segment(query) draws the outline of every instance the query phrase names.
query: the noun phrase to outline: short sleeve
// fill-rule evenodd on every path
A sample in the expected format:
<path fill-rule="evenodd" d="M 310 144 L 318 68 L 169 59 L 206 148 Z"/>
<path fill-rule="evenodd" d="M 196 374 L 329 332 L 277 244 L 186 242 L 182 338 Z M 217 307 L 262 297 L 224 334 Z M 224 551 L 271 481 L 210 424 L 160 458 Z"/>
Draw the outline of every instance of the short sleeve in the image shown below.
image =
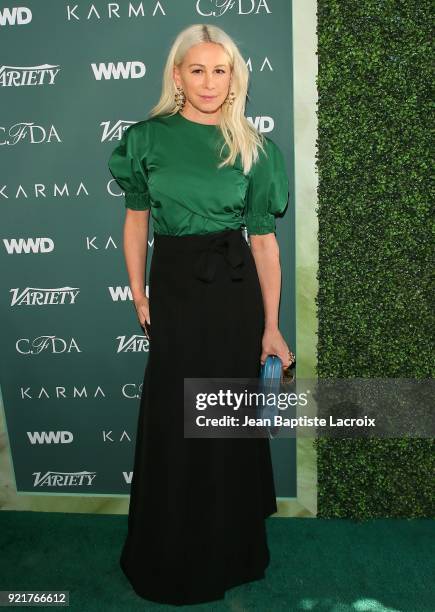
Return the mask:
<path fill-rule="evenodd" d="M 143 125 L 139 131 L 132 129 L 139 124 L 131 124 L 124 132 L 118 145 L 111 154 L 108 163 L 109 169 L 112 175 L 124 193 L 125 201 L 125 207 L 136 210 L 145 210 L 151 207 L 150 198 L 147 185 L 147 177 L 144 168 L 145 168 L 146 154 L 148 145 L 147 126 Z"/>
<path fill-rule="evenodd" d="M 275 216 L 282 213 L 287 205 L 289 193 L 289 181 L 283 155 L 279 147 L 269 138 L 265 137 L 264 147 L 265 151 L 259 150 L 259 157 L 250 170 L 249 179 L 245 202 L 245 223 L 248 234 L 259 234 L 276 233 L 276 221 Z"/>

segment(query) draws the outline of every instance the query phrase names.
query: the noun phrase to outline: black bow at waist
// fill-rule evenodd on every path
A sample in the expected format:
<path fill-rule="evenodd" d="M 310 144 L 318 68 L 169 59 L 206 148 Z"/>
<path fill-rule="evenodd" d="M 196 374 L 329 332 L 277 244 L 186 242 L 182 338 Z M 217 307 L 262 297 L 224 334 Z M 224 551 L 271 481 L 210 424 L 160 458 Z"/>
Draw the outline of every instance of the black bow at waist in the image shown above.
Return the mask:
<path fill-rule="evenodd" d="M 205 249 L 201 251 L 198 259 L 195 264 L 195 276 L 205 282 L 211 282 L 214 280 L 219 257 L 223 256 L 227 263 L 232 280 L 239 280 L 243 278 L 244 259 L 243 257 L 241 240 L 244 240 L 240 230 L 229 230 L 228 232 L 210 239 L 210 241 Z"/>

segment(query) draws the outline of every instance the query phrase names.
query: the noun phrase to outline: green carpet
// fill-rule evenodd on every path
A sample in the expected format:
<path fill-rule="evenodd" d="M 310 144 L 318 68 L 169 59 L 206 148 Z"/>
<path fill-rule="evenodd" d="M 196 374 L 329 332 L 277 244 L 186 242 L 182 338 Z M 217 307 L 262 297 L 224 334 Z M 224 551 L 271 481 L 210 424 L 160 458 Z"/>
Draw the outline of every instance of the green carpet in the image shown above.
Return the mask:
<path fill-rule="evenodd" d="M 169 610 L 184 609 L 243 612 L 253 610 L 265 612 L 284 611 L 373 612 L 431 612 L 435 611 L 433 521 L 426 519 L 411 520 L 379 519 L 363 523 L 341 520 L 287 518 L 269 518 L 267 524 L 272 560 L 264 580 L 231 589 L 223 602 L 181 607 L 154 604 L 137 597 L 118 566 L 118 556 L 125 535 L 127 516 L 1 511 L 0 516 L 0 590 L 70 590 L 70 609 L 85 612 L 96 610 Z"/>

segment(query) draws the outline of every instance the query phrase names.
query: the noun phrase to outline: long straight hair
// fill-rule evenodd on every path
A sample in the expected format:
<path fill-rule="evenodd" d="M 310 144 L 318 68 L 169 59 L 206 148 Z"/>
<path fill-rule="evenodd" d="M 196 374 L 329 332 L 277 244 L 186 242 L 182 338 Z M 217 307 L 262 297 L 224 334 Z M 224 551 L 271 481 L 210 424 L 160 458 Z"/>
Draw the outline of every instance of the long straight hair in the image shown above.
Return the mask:
<path fill-rule="evenodd" d="M 180 65 L 191 46 L 201 43 L 208 42 L 220 44 L 227 53 L 232 74 L 231 89 L 236 95 L 232 105 L 226 103 L 222 104 L 219 126 L 224 138 L 223 148 L 227 145 L 230 154 L 217 166 L 233 165 L 239 153 L 241 158 L 244 173 L 247 174 L 259 157 L 258 148 L 264 149 L 264 137 L 244 116 L 249 79 L 249 71 L 234 41 L 218 26 L 203 24 L 194 24 L 180 32 L 173 43 L 168 55 L 163 74 L 161 95 L 158 102 L 149 113 L 149 117 L 161 115 L 174 115 L 178 110 L 174 97 L 177 90 L 173 77 L 173 68 Z"/>

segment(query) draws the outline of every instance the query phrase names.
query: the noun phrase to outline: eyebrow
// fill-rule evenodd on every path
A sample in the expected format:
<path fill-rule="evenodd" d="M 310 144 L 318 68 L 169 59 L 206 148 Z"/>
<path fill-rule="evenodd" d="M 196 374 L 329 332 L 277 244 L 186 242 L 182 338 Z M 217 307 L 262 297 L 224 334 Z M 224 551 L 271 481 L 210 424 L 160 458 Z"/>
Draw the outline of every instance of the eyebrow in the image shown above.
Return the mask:
<path fill-rule="evenodd" d="M 198 66 L 205 67 L 205 65 L 197 63 L 192 63 L 194 64 L 189 64 L 188 67 L 194 66 Z M 219 64 L 214 67 L 220 67 L 220 66 L 224 67 L 228 66 L 225 64 Z"/>

